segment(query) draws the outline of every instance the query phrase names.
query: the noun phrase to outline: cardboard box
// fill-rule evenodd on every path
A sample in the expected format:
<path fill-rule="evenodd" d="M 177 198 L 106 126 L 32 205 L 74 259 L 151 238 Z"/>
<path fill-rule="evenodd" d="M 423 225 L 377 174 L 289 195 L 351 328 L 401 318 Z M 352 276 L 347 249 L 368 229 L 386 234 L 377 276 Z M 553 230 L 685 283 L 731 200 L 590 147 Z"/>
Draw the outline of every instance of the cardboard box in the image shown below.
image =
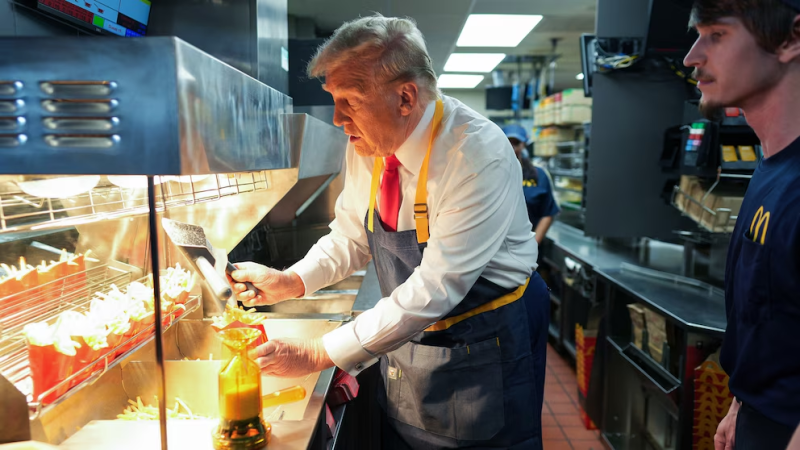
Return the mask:
<path fill-rule="evenodd" d="M 643 331 L 645 328 L 645 318 L 643 306 L 638 304 L 628 304 L 627 307 L 628 308 L 632 323 L 632 343 L 640 349 L 643 349 Z"/>
<path fill-rule="evenodd" d="M 648 335 L 648 347 L 650 355 L 656 362 L 661 363 L 663 358 L 663 346 L 667 341 L 666 320 L 662 315 L 646 307 L 641 307 L 644 311 L 645 323 Z"/>

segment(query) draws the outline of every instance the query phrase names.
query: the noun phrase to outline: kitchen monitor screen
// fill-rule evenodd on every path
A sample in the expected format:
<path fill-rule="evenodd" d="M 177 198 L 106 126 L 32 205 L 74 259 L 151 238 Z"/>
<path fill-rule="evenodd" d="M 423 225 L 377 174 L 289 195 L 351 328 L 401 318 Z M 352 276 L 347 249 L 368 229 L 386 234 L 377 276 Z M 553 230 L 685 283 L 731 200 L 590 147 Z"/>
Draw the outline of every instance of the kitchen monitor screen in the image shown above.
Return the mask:
<path fill-rule="evenodd" d="M 67 20 L 75 24 L 99 33 L 116 35 L 126 37 L 145 35 L 150 12 L 151 0 L 38 0 L 38 8 L 42 10 Z"/>

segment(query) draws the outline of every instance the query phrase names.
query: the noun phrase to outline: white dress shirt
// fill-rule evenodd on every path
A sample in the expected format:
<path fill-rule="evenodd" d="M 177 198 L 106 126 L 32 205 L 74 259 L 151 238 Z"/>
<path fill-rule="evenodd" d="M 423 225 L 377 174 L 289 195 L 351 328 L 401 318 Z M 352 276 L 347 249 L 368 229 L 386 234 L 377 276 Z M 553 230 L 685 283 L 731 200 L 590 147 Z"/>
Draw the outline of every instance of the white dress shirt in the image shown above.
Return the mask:
<path fill-rule="evenodd" d="M 397 348 L 451 311 L 465 296 L 480 276 L 505 288 L 515 288 L 523 284 L 536 268 L 538 249 L 527 213 L 522 187 L 521 167 L 507 138 L 499 127 L 453 98 L 444 96 L 444 111 L 442 129 L 432 148 L 427 181 L 430 237 L 421 262 L 407 281 L 353 321 L 325 335 L 322 342 L 333 362 L 340 368 L 354 375 L 377 361 L 376 357 Z M 343 279 L 365 266 L 371 258 L 364 222 L 368 211 L 374 157 L 357 156 L 352 145 L 347 145 L 344 189 L 337 200 L 330 234 L 320 239 L 303 259 L 290 268 L 301 277 L 309 294 Z M 415 229 L 413 207 L 419 171 L 427 149 L 436 102 L 430 102 L 418 126 L 395 154 L 403 166 L 399 167 L 402 201 L 398 219 L 398 231 Z"/>

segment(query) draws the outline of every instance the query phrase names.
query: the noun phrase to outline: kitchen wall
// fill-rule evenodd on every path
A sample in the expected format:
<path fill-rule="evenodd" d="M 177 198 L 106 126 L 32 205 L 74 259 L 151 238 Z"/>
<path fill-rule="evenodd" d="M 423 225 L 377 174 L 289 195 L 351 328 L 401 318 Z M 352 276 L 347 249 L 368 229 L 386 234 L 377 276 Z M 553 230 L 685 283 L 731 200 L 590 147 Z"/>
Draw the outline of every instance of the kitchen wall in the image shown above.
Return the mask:
<path fill-rule="evenodd" d="M 496 111 L 488 112 L 486 109 L 485 90 L 480 88 L 476 88 L 474 89 L 443 89 L 442 92 L 446 95 L 457 99 L 472 109 L 481 114 L 488 117 L 488 115 L 495 115 Z"/>

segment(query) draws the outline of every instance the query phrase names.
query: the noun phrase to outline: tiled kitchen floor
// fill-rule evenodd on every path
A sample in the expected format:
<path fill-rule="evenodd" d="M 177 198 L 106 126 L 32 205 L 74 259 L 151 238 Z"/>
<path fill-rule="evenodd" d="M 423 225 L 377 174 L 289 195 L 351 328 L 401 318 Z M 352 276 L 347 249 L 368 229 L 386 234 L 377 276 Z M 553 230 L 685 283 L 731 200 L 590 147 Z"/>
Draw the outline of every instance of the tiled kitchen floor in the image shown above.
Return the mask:
<path fill-rule="evenodd" d="M 605 450 L 598 432 L 594 430 L 586 430 L 581 420 L 578 405 L 576 371 L 548 344 L 547 363 L 547 370 L 543 410 L 542 417 L 544 450 Z"/>

